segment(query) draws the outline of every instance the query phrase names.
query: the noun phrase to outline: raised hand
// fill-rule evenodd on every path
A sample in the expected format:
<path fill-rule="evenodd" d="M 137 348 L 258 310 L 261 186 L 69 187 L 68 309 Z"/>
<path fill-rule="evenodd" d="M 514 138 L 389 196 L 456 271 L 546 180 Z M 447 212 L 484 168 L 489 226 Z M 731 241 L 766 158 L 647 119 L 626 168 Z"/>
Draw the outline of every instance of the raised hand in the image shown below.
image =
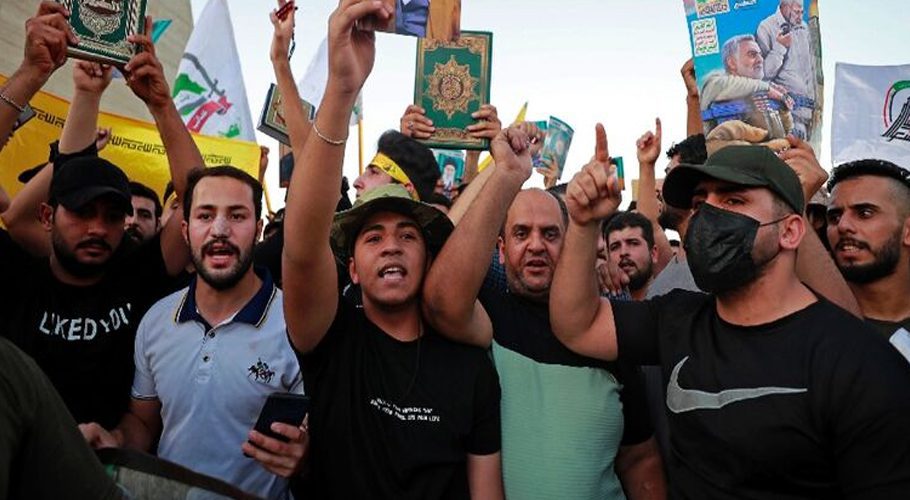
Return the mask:
<path fill-rule="evenodd" d="M 598 123 L 596 127 L 596 144 L 594 158 L 577 173 L 567 187 L 566 202 L 571 219 L 577 224 L 584 225 L 595 223 L 613 214 L 617 209 L 621 201 L 621 192 L 617 178 L 610 164 L 607 137 L 603 125 Z"/>
<path fill-rule="evenodd" d="M 76 91 L 98 95 L 102 94 L 109 85 L 112 79 L 112 67 L 109 65 L 80 60 L 75 62 L 73 73 L 74 86 Z"/>
<path fill-rule="evenodd" d="M 36 16 L 27 20 L 25 24 L 26 37 L 24 59 L 20 68 L 32 76 L 46 81 L 52 73 L 66 62 L 67 58 L 66 50 L 69 45 L 76 45 L 78 41 L 67 20 L 70 15 L 69 11 L 60 4 L 52 1 L 43 1 L 40 5 Z"/>
<path fill-rule="evenodd" d="M 272 11 L 269 17 L 274 29 L 273 37 L 270 52 L 270 58 L 272 62 L 284 61 L 288 61 L 290 46 L 294 37 L 295 19 L 295 9 L 293 0 L 279 0 L 278 5 L 278 9 Z M 287 3 L 291 6 L 286 7 Z"/>
<path fill-rule="evenodd" d="M 426 115 L 426 111 L 421 107 L 412 104 L 408 106 L 400 119 L 400 131 L 403 135 L 417 139 L 427 139 L 436 131 L 432 121 Z"/>
<path fill-rule="evenodd" d="M 793 136 L 788 136 L 787 139 L 790 142 L 791 148 L 781 152 L 778 156 L 792 168 L 799 178 L 803 191 L 806 203 L 824 184 L 828 178 L 828 174 L 820 164 L 811 146 L 806 142 Z"/>
<path fill-rule="evenodd" d="M 524 132 L 529 138 L 531 144 L 530 147 L 530 153 L 532 157 L 540 153 L 543 146 L 546 135 L 535 123 L 526 121 L 519 124 L 518 128 Z"/>
<path fill-rule="evenodd" d="M 502 127 L 501 122 L 498 116 L 497 110 L 495 106 L 488 104 L 483 104 L 478 111 L 474 112 L 471 117 L 478 121 L 471 125 L 467 126 L 465 130 L 468 132 L 471 137 L 491 139 L 495 138 L 499 133 Z"/>
<path fill-rule="evenodd" d="M 658 117 L 655 121 L 655 132 L 648 131 L 639 138 L 636 143 L 638 160 L 640 165 L 654 165 L 661 154 L 662 128 L 661 122 Z"/>
<path fill-rule="evenodd" d="M 145 33 L 130 35 L 128 41 L 140 45 L 143 50 L 129 60 L 124 69 L 127 84 L 137 97 L 144 101 L 150 109 L 159 109 L 171 104 L 170 88 L 165 78 L 162 65 L 157 57 L 154 45 L 149 34 L 152 24 L 152 18 L 147 16 L 145 24 Z"/>
<path fill-rule="evenodd" d="M 521 176 L 523 182 L 531 175 L 530 140 L 526 133 L 517 126 L 513 126 L 502 130 L 491 142 L 491 153 L 498 169 Z"/>
<path fill-rule="evenodd" d="M 394 12 L 380 0 L 341 0 L 337 8 L 330 17 L 328 40 L 329 72 L 327 89 L 345 95 L 355 97 L 364 84 L 372 69 L 375 57 L 375 33 L 357 28 L 358 21 L 369 16 L 376 16 L 381 22 L 390 19 Z"/>
<path fill-rule="evenodd" d="M 682 77 L 687 90 L 687 96 L 693 98 L 698 98 L 698 92 L 697 81 L 695 71 L 694 60 L 691 58 L 685 62 L 680 71 Z"/>
<path fill-rule="evenodd" d="M 112 128 L 97 128 L 96 133 L 96 138 L 95 142 L 97 151 L 99 152 L 105 148 L 109 142 L 112 136 Z"/>

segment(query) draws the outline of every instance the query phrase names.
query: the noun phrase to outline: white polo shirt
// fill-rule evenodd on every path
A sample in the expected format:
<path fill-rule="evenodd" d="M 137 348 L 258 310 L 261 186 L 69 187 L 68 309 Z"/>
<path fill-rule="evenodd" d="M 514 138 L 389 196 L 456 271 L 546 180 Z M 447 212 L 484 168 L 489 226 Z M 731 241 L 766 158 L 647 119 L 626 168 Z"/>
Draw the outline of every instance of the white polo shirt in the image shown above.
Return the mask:
<path fill-rule="evenodd" d="M 282 294 L 266 271 L 256 271 L 264 283 L 255 296 L 230 319 L 211 327 L 198 313 L 195 302 L 195 280 L 186 288 L 164 298 L 151 307 L 140 323 L 135 340 L 135 375 L 132 390 L 134 399 L 160 399 L 163 428 L 158 448 L 158 456 L 201 473 L 221 479 L 250 493 L 271 499 L 290 497 L 287 481 L 267 471 L 256 461 L 243 455 L 241 448 L 254 424 L 268 395 L 273 392 L 303 393 L 302 377 L 297 359 L 288 339 L 282 307 Z"/>

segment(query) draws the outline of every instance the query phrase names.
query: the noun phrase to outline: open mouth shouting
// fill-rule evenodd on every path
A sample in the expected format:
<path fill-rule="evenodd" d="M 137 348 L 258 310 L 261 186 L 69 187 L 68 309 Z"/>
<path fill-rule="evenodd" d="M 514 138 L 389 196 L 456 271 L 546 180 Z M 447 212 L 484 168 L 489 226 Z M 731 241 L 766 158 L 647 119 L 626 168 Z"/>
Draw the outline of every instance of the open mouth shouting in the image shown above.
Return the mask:
<path fill-rule="evenodd" d="M 399 264 L 387 264 L 378 270 L 378 276 L 383 282 L 390 283 L 399 283 L 404 280 L 408 273 L 406 269 Z"/>
<path fill-rule="evenodd" d="M 238 248 L 230 243 L 222 240 L 216 240 L 206 244 L 203 248 L 203 256 L 215 267 L 227 267 L 240 253 Z"/>
<path fill-rule="evenodd" d="M 846 238 L 840 240 L 835 247 L 836 252 L 841 256 L 847 259 L 853 259 L 858 258 L 861 252 L 865 250 L 869 250 L 869 246 L 865 243 L 851 238 Z"/>

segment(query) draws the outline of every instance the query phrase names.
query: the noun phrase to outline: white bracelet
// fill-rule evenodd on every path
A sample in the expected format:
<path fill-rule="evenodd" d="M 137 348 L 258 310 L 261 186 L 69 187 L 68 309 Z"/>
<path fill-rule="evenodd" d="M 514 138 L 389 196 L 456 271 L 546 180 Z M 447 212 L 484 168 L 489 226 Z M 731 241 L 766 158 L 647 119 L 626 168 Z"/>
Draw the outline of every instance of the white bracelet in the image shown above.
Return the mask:
<path fill-rule="evenodd" d="M 20 114 L 25 112 L 25 107 L 16 103 L 9 97 L 4 93 L 0 92 L 0 99 L 4 102 L 17 110 Z"/>
<path fill-rule="evenodd" d="M 340 146 L 345 145 L 347 139 L 335 140 L 327 137 L 321 133 L 317 127 L 315 120 L 313 120 L 312 128 L 315 133 L 320 139 L 329 144 L 335 146 Z"/>

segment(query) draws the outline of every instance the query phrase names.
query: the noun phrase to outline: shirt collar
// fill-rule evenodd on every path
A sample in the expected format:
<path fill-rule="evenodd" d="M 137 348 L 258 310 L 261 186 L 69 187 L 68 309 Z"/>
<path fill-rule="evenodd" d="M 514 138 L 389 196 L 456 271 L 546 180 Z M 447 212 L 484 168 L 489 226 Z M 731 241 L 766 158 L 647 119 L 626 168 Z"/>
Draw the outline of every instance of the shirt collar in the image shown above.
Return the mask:
<path fill-rule="evenodd" d="M 262 281 L 262 285 L 255 295 L 233 317 L 229 322 L 242 322 L 259 328 L 265 319 L 271 303 L 277 293 L 277 289 L 267 269 L 257 266 L 253 270 Z M 199 278 L 198 274 L 190 283 L 176 312 L 175 322 L 182 323 L 190 321 L 195 321 L 208 324 L 199 313 L 195 300 L 196 283 Z"/>

